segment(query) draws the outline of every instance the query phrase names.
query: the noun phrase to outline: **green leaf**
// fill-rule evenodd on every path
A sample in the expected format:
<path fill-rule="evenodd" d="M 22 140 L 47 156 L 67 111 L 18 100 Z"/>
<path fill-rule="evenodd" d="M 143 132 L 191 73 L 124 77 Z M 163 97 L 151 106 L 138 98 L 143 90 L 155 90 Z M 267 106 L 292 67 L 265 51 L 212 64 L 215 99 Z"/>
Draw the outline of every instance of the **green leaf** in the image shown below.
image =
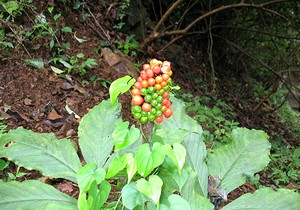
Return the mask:
<path fill-rule="evenodd" d="M 64 26 L 61 30 L 63 31 L 61 32 L 68 33 L 72 33 L 73 32 L 71 27 L 67 26 Z"/>
<path fill-rule="evenodd" d="M 77 209 L 77 200 L 72 197 L 62 193 L 53 187 L 36 180 L 28 180 L 21 183 L 16 181 L 8 182 L 0 182 L 0 210 L 25 209 L 44 209 L 55 210 L 59 209 L 70 210 Z"/>
<path fill-rule="evenodd" d="M 176 142 L 178 143 L 182 142 L 183 145 L 186 149 L 186 164 L 191 166 L 194 171 L 197 172 L 198 179 L 200 186 L 200 194 L 205 196 L 207 195 L 208 179 L 208 169 L 205 161 L 206 157 L 206 147 L 203 141 L 202 133 L 203 133 L 202 127 L 193 119 L 185 113 L 185 107 L 183 101 L 179 100 L 174 97 L 171 97 L 173 113 L 174 113 L 169 119 L 162 122 L 161 124 L 157 125 L 154 134 L 160 136 L 165 144 L 171 144 Z"/>
<path fill-rule="evenodd" d="M 165 154 L 163 145 L 157 142 L 156 141 L 153 145 L 152 152 L 148 143 L 141 145 L 136 154 L 135 159 L 137 163 L 137 168 L 138 172 L 141 176 L 146 177 L 150 174 L 152 170 L 162 164 L 165 158 Z"/>
<path fill-rule="evenodd" d="M 109 90 L 111 101 L 112 105 L 113 104 L 115 103 L 119 94 L 122 94 L 126 92 L 131 88 L 135 81 L 135 79 L 128 75 L 114 81 L 110 86 Z"/>
<path fill-rule="evenodd" d="M 1 159 L 0 160 L 0 170 L 2 170 L 8 167 L 10 162 L 8 160 L 7 162 Z"/>
<path fill-rule="evenodd" d="M 13 13 L 14 11 L 19 9 L 19 5 L 18 5 L 17 1 L 13 1 L 3 2 L 1 1 L 0 3 L 6 11 L 8 13 L 13 16 Z"/>
<path fill-rule="evenodd" d="M 137 170 L 137 165 L 132 153 L 127 153 L 126 156 L 126 163 L 127 161 L 126 169 L 128 177 L 127 182 L 127 183 L 131 183 L 130 182 L 132 178 L 135 174 Z"/>
<path fill-rule="evenodd" d="M 42 59 L 38 58 L 35 58 L 31 59 L 25 59 L 22 61 L 26 62 L 24 63 L 31 66 L 37 69 L 40 69 L 44 67 L 44 63 Z"/>
<path fill-rule="evenodd" d="M 114 140 L 114 150 L 117 151 L 121 149 L 123 149 L 130 145 L 136 141 L 141 138 L 141 134 L 139 129 L 137 129 L 133 124 L 130 129 L 131 130 L 128 130 L 129 122 L 126 121 L 119 124 L 118 125 L 113 132 L 112 136 Z"/>
<path fill-rule="evenodd" d="M 213 210 L 215 209 L 213 204 L 207 198 L 200 194 L 198 193 L 202 191 L 203 190 L 201 190 L 197 175 L 193 170 L 189 170 L 189 174 L 187 180 L 182 189 L 181 194 L 182 197 L 187 200 L 192 210 L 200 210 L 198 209 L 205 210 Z"/>
<path fill-rule="evenodd" d="M 232 135 L 233 141 L 226 145 L 217 148 L 208 154 L 208 162 L 209 172 L 211 176 L 220 178 L 221 182 L 220 185 L 224 188 L 227 193 L 231 192 L 232 190 L 245 183 L 248 177 L 252 177 L 254 173 L 258 172 L 264 168 L 269 162 L 269 156 L 271 145 L 268 140 L 268 136 L 265 132 L 256 130 L 251 130 L 244 128 L 233 129 Z"/>
<path fill-rule="evenodd" d="M 297 193 L 290 190 L 284 189 L 280 189 L 276 192 L 270 188 L 261 188 L 263 189 L 256 190 L 253 194 L 249 193 L 243 195 L 237 199 L 233 201 L 221 209 L 224 210 L 252 209 L 259 210 L 300 210 L 300 195 Z"/>
<path fill-rule="evenodd" d="M 84 53 L 80 53 L 76 55 L 77 58 L 81 58 L 85 57 L 85 54 Z"/>
<path fill-rule="evenodd" d="M 0 41 L 0 45 L 4 45 L 6 47 L 14 48 L 13 44 L 9 42 L 4 42 Z"/>
<path fill-rule="evenodd" d="M 76 172 L 81 168 L 81 164 L 73 145 L 70 141 L 66 139 L 62 139 L 58 140 L 53 133 L 45 134 L 35 133 L 29 130 L 20 127 L 15 130 L 11 130 L 0 138 L 0 156 L 5 157 L 14 162 L 18 165 L 22 166 L 30 170 L 39 170 L 43 175 L 48 176 L 54 178 L 64 178 L 76 182 Z M 3 146 L 10 142 L 7 147 Z"/>
<path fill-rule="evenodd" d="M 50 66 L 50 67 L 56 74 L 60 74 L 64 73 L 64 71 L 57 68 L 53 66 Z"/>
<path fill-rule="evenodd" d="M 106 173 L 104 169 L 102 168 L 97 168 L 97 165 L 94 163 L 89 163 L 91 164 L 87 164 L 81 168 L 78 172 L 76 176 L 78 182 L 78 186 L 80 190 L 81 193 L 86 192 L 90 187 L 93 181 L 96 181 L 97 184 L 100 184 L 105 178 Z"/>
<path fill-rule="evenodd" d="M 126 159 L 126 154 L 121 154 L 123 155 L 116 156 L 110 164 L 108 168 L 108 169 L 107 173 L 106 178 L 111 178 L 115 176 L 118 172 L 125 168 L 126 164 L 127 164 Z"/>
<path fill-rule="evenodd" d="M 175 98 L 176 97 L 171 97 L 172 104 L 173 114 L 168 120 L 165 120 L 161 123 L 157 125 L 155 131 L 155 135 L 160 136 L 163 140 L 165 144 L 171 144 L 171 145 L 176 142 L 180 143 L 184 140 L 187 135 L 194 132 L 195 133 L 199 133 L 197 134 L 202 135 L 202 130 L 201 126 L 198 125 L 197 122 L 190 117 L 185 113 L 185 109 L 183 101 L 180 100 Z"/>
<path fill-rule="evenodd" d="M 102 167 L 105 163 L 108 157 L 109 157 L 114 145 L 112 136 L 112 132 L 119 123 L 122 122 L 121 115 L 121 106 L 119 103 L 111 104 L 109 100 L 104 100 L 98 105 L 91 109 L 82 119 L 79 125 L 78 130 L 79 143 L 83 156 L 87 163 L 96 163 L 98 167 Z"/>
<path fill-rule="evenodd" d="M 132 209 L 137 206 L 143 206 L 145 202 L 149 200 L 147 197 L 138 190 L 135 183 L 131 183 L 124 186 L 121 192 L 122 198 L 122 202 L 125 207 L 129 209 Z"/>
<path fill-rule="evenodd" d="M 87 41 L 88 40 L 82 39 L 76 36 L 76 32 L 74 33 L 74 37 L 79 43 L 83 43 Z"/>
<path fill-rule="evenodd" d="M 187 201 L 180 196 L 176 194 L 173 194 L 168 197 L 168 199 L 169 205 L 162 204 L 159 210 L 191 210 L 191 208 Z"/>
<path fill-rule="evenodd" d="M 144 179 L 143 178 L 138 180 L 136 186 L 139 191 L 148 197 L 158 206 L 161 193 L 161 190 L 163 183 L 159 176 L 155 175 L 151 175 L 150 177 L 149 175 L 149 181 L 148 181 Z"/>
<path fill-rule="evenodd" d="M 186 151 L 185 147 L 182 146 L 182 145 L 178 143 L 174 143 L 173 145 L 173 149 L 177 162 L 177 164 L 180 171 L 183 167 L 185 162 L 186 155 Z"/>

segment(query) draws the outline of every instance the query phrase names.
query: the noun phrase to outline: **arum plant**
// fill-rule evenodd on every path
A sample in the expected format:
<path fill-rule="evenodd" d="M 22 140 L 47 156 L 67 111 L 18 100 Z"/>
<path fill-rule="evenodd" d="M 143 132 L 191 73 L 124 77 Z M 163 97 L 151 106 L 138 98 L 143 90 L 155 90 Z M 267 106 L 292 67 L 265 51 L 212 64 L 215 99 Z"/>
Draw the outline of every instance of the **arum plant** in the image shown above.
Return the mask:
<path fill-rule="evenodd" d="M 160 123 L 154 123 L 151 139 L 143 144 L 141 130 L 134 125 L 129 126 L 130 123 L 122 120 L 121 111 L 121 105 L 118 101 L 118 95 L 130 89 L 134 82 L 131 77 L 127 76 L 112 83 L 110 90 L 111 98 L 103 101 L 90 110 L 81 120 L 78 129 L 78 143 L 84 161 L 80 159 L 70 139 L 56 139 L 55 135 L 50 133 L 37 133 L 20 127 L 5 134 L 0 137 L 0 156 L 12 161 L 16 164 L 29 170 L 37 170 L 51 179 L 63 178 L 69 180 L 78 185 L 80 191 L 78 200 L 61 192 L 53 187 L 38 180 L 0 182 L 0 209 L 92 209 L 145 209 L 156 210 L 177 209 L 194 210 L 198 209 L 211 210 L 215 208 L 209 197 L 218 196 L 225 200 L 228 193 L 246 182 L 247 178 L 263 169 L 269 162 L 270 145 L 267 134 L 263 131 L 240 128 L 233 130 L 230 143 L 212 150 L 206 149 L 203 139 L 203 129 L 197 122 L 185 113 L 185 104 L 180 100 L 171 96 L 173 115 L 169 118 Z M 245 194 L 222 208 L 226 210 L 239 209 L 300 209 L 300 197 L 298 193 L 285 189 L 281 189 L 276 192 L 269 188 L 263 188 L 254 192 Z M 113 188 L 118 190 L 117 198 L 112 200 L 109 196 Z M 111 186 L 117 180 L 119 184 Z"/>

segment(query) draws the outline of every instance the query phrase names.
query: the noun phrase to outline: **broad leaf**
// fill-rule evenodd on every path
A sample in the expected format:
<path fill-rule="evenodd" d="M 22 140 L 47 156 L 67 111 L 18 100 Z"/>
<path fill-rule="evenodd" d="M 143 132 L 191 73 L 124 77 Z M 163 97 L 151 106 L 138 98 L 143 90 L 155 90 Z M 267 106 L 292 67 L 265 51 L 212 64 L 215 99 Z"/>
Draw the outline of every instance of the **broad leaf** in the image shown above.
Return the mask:
<path fill-rule="evenodd" d="M 146 177 L 150 174 L 152 170 L 162 164 L 165 158 L 164 148 L 162 144 L 155 142 L 152 148 L 152 152 L 148 143 L 142 145 L 139 149 L 136 154 L 135 159 L 137 163 L 137 168 L 138 172 L 141 176 Z"/>
<path fill-rule="evenodd" d="M 127 163 L 126 160 L 126 154 L 121 154 L 123 155 L 116 156 L 110 164 L 108 168 L 106 178 L 111 178 L 113 177 L 119 172 L 123 169 L 124 169 Z"/>
<path fill-rule="evenodd" d="M 197 172 L 198 179 L 200 186 L 200 194 L 205 196 L 207 195 L 208 177 L 208 170 L 207 166 L 205 162 L 206 156 L 206 147 L 203 141 L 202 135 L 203 131 L 201 126 L 193 119 L 185 113 L 184 103 L 180 100 L 173 97 L 171 99 L 173 103 L 172 105 L 173 113 L 174 113 L 169 119 L 162 122 L 161 124 L 157 125 L 154 135 L 160 136 L 165 144 L 169 143 L 170 144 L 176 142 L 181 142 L 186 149 L 186 164 L 191 166 L 194 171 Z"/>
<path fill-rule="evenodd" d="M 187 201 L 180 196 L 176 194 L 171 194 L 168 199 L 169 205 L 162 204 L 159 210 L 191 210 L 191 208 Z"/>
<path fill-rule="evenodd" d="M 81 168 L 78 172 L 76 177 L 78 182 L 78 186 L 81 192 L 82 193 L 88 191 L 93 181 L 96 181 L 96 184 L 100 184 L 105 178 L 106 173 L 104 169 L 102 168 L 97 168 L 97 165 L 94 163 L 89 163 L 91 164 L 87 164 Z"/>
<path fill-rule="evenodd" d="M 146 180 L 142 178 L 137 181 L 137 185 L 136 186 L 139 191 L 148 197 L 157 205 L 159 205 L 159 201 L 161 193 L 161 190 L 163 183 L 159 176 L 155 175 L 151 175 L 150 177 L 149 175 L 149 181 Z"/>
<path fill-rule="evenodd" d="M 78 132 L 79 140 L 79 144 L 83 155 L 87 163 L 96 163 L 98 167 L 102 167 L 106 161 L 110 154 L 113 148 L 114 143 L 113 142 L 112 133 L 118 123 L 122 122 L 120 112 L 121 107 L 119 103 L 111 104 L 109 100 L 105 100 L 98 105 L 91 109 L 82 119 L 79 125 Z"/>
<path fill-rule="evenodd" d="M 234 189 L 246 182 L 246 178 L 253 176 L 254 173 L 258 172 L 264 168 L 269 162 L 269 155 L 271 144 L 267 141 L 268 137 L 266 133 L 262 131 L 255 130 L 251 130 L 244 128 L 240 128 L 233 130 L 232 135 L 233 141 L 227 145 L 222 146 L 215 149 L 210 153 L 208 155 L 208 162 L 209 172 L 211 176 L 220 178 L 221 182 L 220 185 L 224 188 L 227 193 L 231 192 Z"/>
<path fill-rule="evenodd" d="M 193 170 L 189 170 L 189 175 L 185 184 L 182 189 L 181 194 L 182 197 L 187 200 L 192 210 L 200 210 L 198 209 L 205 210 L 214 210 L 214 206 L 207 198 L 202 195 L 199 194 L 200 191 L 201 193 L 201 189 L 199 184 L 197 175 Z"/>
<path fill-rule="evenodd" d="M 132 144 L 140 138 L 141 138 L 141 133 L 139 129 L 137 129 L 133 124 L 130 129 L 130 130 L 128 129 L 129 123 L 128 121 L 124 122 L 123 122 L 118 125 L 113 132 L 112 136 L 114 140 L 114 150 L 117 151 L 121 149 L 123 149 Z"/>
<path fill-rule="evenodd" d="M 122 202 L 125 207 L 129 209 L 132 209 L 137 206 L 143 206 L 146 201 L 149 201 L 149 199 L 143 194 L 138 190 L 135 183 L 131 183 L 124 186 L 121 193 L 122 197 Z"/>
<path fill-rule="evenodd" d="M 26 64 L 31 66 L 37 69 L 40 69 L 44 67 L 44 61 L 42 59 L 38 58 L 33 58 L 31 59 L 25 59 L 23 60 Z"/>
<path fill-rule="evenodd" d="M 135 81 L 135 79 L 128 75 L 114 81 L 110 86 L 109 90 L 111 101 L 112 105 L 113 104 L 116 102 L 118 95 L 126 92 L 131 88 Z"/>
<path fill-rule="evenodd" d="M 77 200 L 72 197 L 62 193 L 53 187 L 36 180 L 28 180 L 21 183 L 16 181 L 8 182 L 0 182 L 0 210 L 25 209 L 44 209 L 55 210 L 59 209 L 70 210 L 77 209 Z"/>
<path fill-rule="evenodd" d="M 168 120 L 164 120 L 163 122 L 156 126 L 155 132 L 155 136 L 156 135 L 162 138 L 165 144 L 171 144 L 171 145 L 176 142 L 181 143 L 189 133 L 197 133 L 201 136 L 203 131 L 201 127 L 201 126 L 197 124 L 197 122 L 190 117 L 185 113 L 185 109 L 183 101 L 180 100 L 175 98 L 176 97 L 171 97 L 172 104 L 173 114 Z"/>
<path fill-rule="evenodd" d="M 222 208 L 222 210 L 238 210 L 242 209 L 269 210 L 300 210 L 300 195 L 297 193 L 290 190 L 284 189 L 280 189 L 276 192 L 270 188 L 261 188 L 263 189 L 256 190 L 253 194 L 249 193 L 243 195 Z"/>
<path fill-rule="evenodd" d="M 81 168 L 81 164 L 73 145 L 69 140 L 65 139 L 58 140 L 53 133 L 47 134 L 43 134 L 37 133 L 20 127 L 15 130 L 11 130 L 0 138 L 0 156 L 5 157 L 14 162 L 18 165 L 22 166 L 30 170 L 39 170 L 43 174 L 50 177 L 55 178 L 64 178 L 76 182 L 76 175 L 77 171 Z M 7 147 L 4 146 L 9 143 Z"/>

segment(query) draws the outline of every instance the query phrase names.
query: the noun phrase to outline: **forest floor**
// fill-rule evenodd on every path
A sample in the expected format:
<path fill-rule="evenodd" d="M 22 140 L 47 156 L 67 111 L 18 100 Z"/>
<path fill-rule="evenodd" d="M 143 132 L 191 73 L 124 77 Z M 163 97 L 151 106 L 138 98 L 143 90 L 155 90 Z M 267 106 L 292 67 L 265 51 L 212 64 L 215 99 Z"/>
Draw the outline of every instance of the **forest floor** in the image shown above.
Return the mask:
<path fill-rule="evenodd" d="M 5 118 L 4 122 L 12 129 L 22 126 L 27 129 L 42 133 L 49 132 L 54 132 L 59 139 L 68 136 L 76 140 L 79 120 L 73 117 L 66 109 L 66 105 L 73 111 L 81 117 L 85 115 L 89 109 L 98 104 L 109 97 L 108 89 L 99 82 L 82 83 L 87 80 L 93 75 L 106 81 L 112 81 L 124 75 L 118 72 L 108 64 L 101 54 L 93 49 L 99 49 L 100 39 L 93 29 L 86 26 L 70 14 L 63 21 L 76 32 L 76 36 L 88 40 L 81 44 L 70 34 L 65 35 L 61 41 L 68 40 L 70 47 L 65 54 L 73 55 L 84 53 L 86 58 L 95 58 L 99 65 L 92 69 L 89 69 L 87 74 L 83 76 L 72 76 L 72 80 L 65 79 L 56 74 L 47 62 L 52 58 L 46 47 L 41 41 L 39 48 L 35 50 L 31 49 L 32 44 L 25 44 L 24 48 L 20 45 L 13 51 L 11 58 L 0 53 L 0 117 Z M 284 136 L 284 144 L 297 145 L 285 127 L 280 121 L 276 113 L 269 113 L 266 107 L 262 106 L 253 113 L 252 109 L 257 105 L 257 101 L 253 99 L 253 91 L 250 87 L 234 81 L 224 83 L 220 77 L 217 87 L 217 97 L 229 104 L 233 109 L 241 126 L 249 128 L 266 130 L 273 134 Z M 199 77 L 203 76 L 204 72 L 196 59 L 191 56 L 189 51 L 180 59 L 171 61 L 174 66 L 174 82 L 180 86 L 183 93 L 190 93 L 201 97 L 204 93 L 196 84 L 187 73 L 191 69 L 199 69 Z M 21 169 L 27 173 L 18 180 L 41 178 L 58 189 L 74 197 L 78 196 L 78 187 L 71 182 L 63 179 L 52 180 L 43 178 L 41 174 L 35 171 L 28 171 Z M 33 58 L 43 58 L 46 64 L 44 68 L 37 70 L 25 64 L 22 59 L 29 58 L 25 48 Z M 255 191 L 256 187 L 248 183 L 230 193 L 228 197 L 229 202 L 247 192 Z M 123 114 L 127 120 L 132 120 L 130 113 L 130 103 L 131 99 L 129 94 L 125 94 L 120 98 L 123 105 Z M 273 181 L 268 178 L 268 170 L 260 173 L 260 184 L 276 187 Z M 6 169 L 5 173 L 10 172 L 15 173 L 17 166 L 11 163 L 10 168 Z M 182 47 L 188 49 L 188 45 Z M 141 63 L 146 61 L 140 59 Z M 152 54 L 150 56 L 160 56 Z"/>

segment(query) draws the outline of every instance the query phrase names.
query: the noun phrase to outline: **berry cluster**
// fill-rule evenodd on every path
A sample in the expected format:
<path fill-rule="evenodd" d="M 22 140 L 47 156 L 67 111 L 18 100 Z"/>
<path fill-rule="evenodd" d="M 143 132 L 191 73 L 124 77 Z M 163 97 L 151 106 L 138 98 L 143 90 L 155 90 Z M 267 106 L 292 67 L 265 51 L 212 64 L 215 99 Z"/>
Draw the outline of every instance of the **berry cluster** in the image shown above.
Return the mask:
<path fill-rule="evenodd" d="M 139 120 L 142 124 L 146 124 L 149 121 L 153 122 L 154 120 L 158 123 L 161 123 L 163 121 L 164 117 L 169 118 L 173 113 L 171 107 L 171 102 L 169 99 L 169 92 L 171 88 L 171 84 L 172 82 L 171 78 L 172 72 L 170 62 L 166 61 L 160 61 L 156 59 L 152 59 L 149 64 L 143 64 L 143 70 L 139 72 L 141 73 L 137 80 L 134 84 L 132 91 L 132 106 L 131 110 L 133 115 L 135 119 Z"/>

